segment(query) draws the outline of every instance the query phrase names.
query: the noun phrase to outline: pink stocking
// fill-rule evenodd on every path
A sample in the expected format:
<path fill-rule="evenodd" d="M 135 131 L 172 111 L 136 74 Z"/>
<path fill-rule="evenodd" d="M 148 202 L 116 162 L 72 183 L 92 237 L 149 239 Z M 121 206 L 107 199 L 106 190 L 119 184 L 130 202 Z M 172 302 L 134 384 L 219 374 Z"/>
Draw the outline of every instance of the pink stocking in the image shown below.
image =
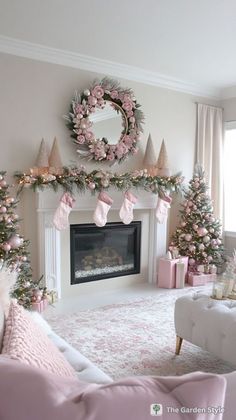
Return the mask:
<path fill-rule="evenodd" d="M 119 214 L 120 218 L 123 222 L 125 224 L 129 224 L 132 222 L 133 218 L 133 209 L 134 205 L 137 201 L 137 197 L 134 195 L 129 191 L 127 191 L 124 196 L 124 200 L 121 207 Z"/>
<path fill-rule="evenodd" d="M 168 209 L 170 208 L 170 204 L 172 200 L 168 195 L 165 195 L 161 197 L 158 197 L 158 200 L 156 208 L 156 216 L 157 220 L 159 223 L 163 223 L 167 220 L 168 214 Z"/>
<path fill-rule="evenodd" d="M 54 215 L 53 219 L 53 223 L 56 228 L 56 229 L 61 230 L 65 229 L 69 226 L 69 222 L 68 218 L 71 210 L 73 206 L 75 200 L 70 193 L 66 192 L 61 196 L 60 203 Z"/>
<path fill-rule="evenodd" d="M 107 215 L 110 208 L 113 202 L 113 201 L 106 192 L 100 192 L 98 198 L 98 200 L 96 208 L 94 212 L 93 218 L 94 222 L 97 226 L 101 227 L 105 226 L 105 225 L 107 221 Z"/>

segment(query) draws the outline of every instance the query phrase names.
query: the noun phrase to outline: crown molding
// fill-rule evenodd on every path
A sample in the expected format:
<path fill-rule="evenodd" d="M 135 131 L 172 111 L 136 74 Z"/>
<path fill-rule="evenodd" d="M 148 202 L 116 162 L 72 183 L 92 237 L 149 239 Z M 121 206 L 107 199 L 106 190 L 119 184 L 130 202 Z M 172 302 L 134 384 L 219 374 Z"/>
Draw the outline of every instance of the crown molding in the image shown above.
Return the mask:
<path fill-rule="evenodd" d="M 137 67 L 85 55 L 70 51 L 50 47 L 1 35 L 0 36 L 0 52 L 26 58 L 65 66 L 107 75 L 163 88 L 186 93 L 196 96 L 208 97 L 216 100 L 220 99 L 220 89 L 208 88 L 195 84 L 154 72 Z"/>

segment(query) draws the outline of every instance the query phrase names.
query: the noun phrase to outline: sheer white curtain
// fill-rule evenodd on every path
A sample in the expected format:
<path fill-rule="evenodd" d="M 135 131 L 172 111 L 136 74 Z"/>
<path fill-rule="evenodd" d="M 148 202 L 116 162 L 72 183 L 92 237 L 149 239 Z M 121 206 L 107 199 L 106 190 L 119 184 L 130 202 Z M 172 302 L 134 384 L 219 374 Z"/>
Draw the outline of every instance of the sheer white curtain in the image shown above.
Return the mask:
<path fill-rule="evenodd" d="M 197 104 L 197 154 L 196 152 L 197 163 L 200 163 L 204 168 L 208 184 L 211 197 L 213 201 L 214 213 L 216 217 L 222 220 L 223 212 L 223 154 L 223 112 L 222 108 L 201 104 Z"/>

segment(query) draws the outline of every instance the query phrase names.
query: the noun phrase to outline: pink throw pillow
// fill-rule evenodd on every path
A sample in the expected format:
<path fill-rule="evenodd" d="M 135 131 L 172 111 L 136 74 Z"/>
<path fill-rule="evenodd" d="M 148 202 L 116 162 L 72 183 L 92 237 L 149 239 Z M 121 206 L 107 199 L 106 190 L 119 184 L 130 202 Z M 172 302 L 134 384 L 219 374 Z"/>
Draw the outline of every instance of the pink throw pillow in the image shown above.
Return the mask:
<path fill-rule="evenodd" d="M 63 377 L 75 377 L 76 373 L 72 367 L 43 331 L 33 320 L 27 312 L 22 306 L 18 305 L 16 301 L 12 300 L 10 304 L 9 312 L 5 327 L 5 331 L 3 339 L 3 344 L 2 353 L 7 355 L 14 359 L 29 365 L 39 368 Z"/>
<path fill-rule="evenodd" d="M 142 377 L 126 378 L 108 385 L 87 384 L 71 378 L 58 377 L 43 370 L 38 370 L 0 355 L 0 419 L 15 420 L 119 420 L 152 420 L 154 415 L 150 408 L 152 404 L 162 404 L 163 415 L 158 418 L 166 420 L 221 420 L 225 397 L 226 379 L 221 376 L 198 372 L 178 377 Z M 196 411 L 190 414 L 186 411 L 181 411 L 181 407 L 188 409 L 195 409 L 206 410 L 206 412 L 196 413 Z M 218 410 L 217 414 L 213 413 L 213 409 Z M 172 407 L 175 412 L 170 412 Z"/>

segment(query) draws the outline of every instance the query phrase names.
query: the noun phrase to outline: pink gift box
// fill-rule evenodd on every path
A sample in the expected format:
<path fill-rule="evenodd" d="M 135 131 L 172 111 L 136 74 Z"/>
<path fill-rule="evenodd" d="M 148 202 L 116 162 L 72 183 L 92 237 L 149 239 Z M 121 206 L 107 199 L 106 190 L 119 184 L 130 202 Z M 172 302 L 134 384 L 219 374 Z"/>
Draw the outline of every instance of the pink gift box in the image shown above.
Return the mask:
<path fill-rule="evenodd" d="M 48 300 L 47 299 L 43 299 L 39 302 L 32 302 L 32 306 L 31 307 L 33 311 L 36 311 L 40 313 L 44 311 L 48 304 Z"/>
<path fill-rule="evenodd" d="M 188 257 L 183 257 L 179 258 L 170 260 L 165 258 L 160 258 L 159 262 L 158 275 L 158 287 L 163 288 L 175 288 L 176 282 L 176 263 L 180 261 L 181 260 L 185 265 L 185 276 L 187 281 L 188 260 Z"/>
<path fill-rule="evenodd" d="M 198 274 L 190 272 L 188 274 L 188 284 L 190 284 L 192 286 L 197 286 L 204 285 L 208 282 L 213 281 L 216 279 L 216 274 Z"/>

